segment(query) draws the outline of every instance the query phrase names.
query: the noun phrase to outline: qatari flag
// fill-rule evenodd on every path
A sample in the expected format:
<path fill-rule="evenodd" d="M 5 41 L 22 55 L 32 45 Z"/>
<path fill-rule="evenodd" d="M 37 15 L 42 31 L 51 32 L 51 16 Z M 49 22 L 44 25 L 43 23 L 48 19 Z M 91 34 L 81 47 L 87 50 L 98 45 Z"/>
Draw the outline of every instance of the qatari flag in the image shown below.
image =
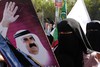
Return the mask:
<path fill-rule="evenodd" d="M 36 13 L 33 5 L 31 1 L 32 0 L 1 0 L 0 3 L 0 18 L 2 18 L 2 16 L 4 8 L 6 2 L 11 2 L 9 1 L 15 2 L 18 7 L 18 11 L 17 11 L 16 15 L 19 15 L 19 17 L 15 22 L 11 23 L 9 27 L 7 32 L 7 36 L 10 41 L 13 45 L 14 47 L 23 52 L 26 54 L 38 64 L 43 67 L 59 67 L 59 66 L 53 52 L 52 51 L 50 46 L 49 41 L 48 41 L 46 36 L 41 25 L 41 23 L 40 23 Z M 25 62 L 24 60 L 23 62 Z"/>

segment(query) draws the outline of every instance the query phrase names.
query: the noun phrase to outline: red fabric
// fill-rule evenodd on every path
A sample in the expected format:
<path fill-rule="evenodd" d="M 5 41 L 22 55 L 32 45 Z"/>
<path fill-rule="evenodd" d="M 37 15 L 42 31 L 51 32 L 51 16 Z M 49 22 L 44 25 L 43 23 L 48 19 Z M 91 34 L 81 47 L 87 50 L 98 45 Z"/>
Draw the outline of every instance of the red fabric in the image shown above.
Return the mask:
<path fill-rule="evenodd" d="M 58 44 L 58 40 L 54 41 L 53 40 L 52 47 L 53 48 L 55 48 Z"/>
<path fill-rule="evenodd" d="M 62 2 L 56 2 L 55 5 L 56 6 L 60 8 L 61 6 L 62 8 Z"/>

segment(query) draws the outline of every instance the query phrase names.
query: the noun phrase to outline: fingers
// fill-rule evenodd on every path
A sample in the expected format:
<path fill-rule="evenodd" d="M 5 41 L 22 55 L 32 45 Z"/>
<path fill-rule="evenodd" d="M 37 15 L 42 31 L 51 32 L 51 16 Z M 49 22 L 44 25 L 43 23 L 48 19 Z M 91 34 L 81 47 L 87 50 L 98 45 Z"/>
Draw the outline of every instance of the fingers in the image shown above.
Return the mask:
<path fill-rule="evenodd" d="M 7 10 L 7 12 L 11 14 L 13 16 L 14 16 L 18 9 L 18 6 L 15 6 L 15 2 L 11 2 L 9 3 L 7 2 L 5 6 L 5 10 Z"/>
<path fill-rule="evenodd" d="M 8 8 L 6 9 L 11 10 L 11 5 L 12 7 L 13 2 L 11 2 L 8 4 Z"/>
<path fill-rule="evenodd" d="M 12 12 L 13 15 L 17 12 L 18 8 L 18 6 L 16 6 Z"/>
<path fill-rule="evenodd" d="M 15 21 L 16 21 L 19 16 L 20 15 L 15 15 L 18 9 L 18 6 L 15 6 L 15 2 L 6 2 L 3 14 L 3 18 L 2 21 L 6 21 L 7 23 L 11 23 Z"/>
<path fill-rule="evenodd" d="M 13 11 L 15 4 L 15 2 L 13 2 L 10 8 L 11 11 Z"/>
<path fill-rule="evenodd" d="M 11 2 L 9 3 L 7 2 L 5 6 L 5 10 L 6 9 L 9 11 L 13 12 L 14 10 L 14 12 L 19 8 L 15 6 L 15 2 Z"/>
<path fill-rule="evenodd" d="M 5 9 L 6 10 L 8 6 L 8 2 L 6 2 Z"/>
<path fill-rule="evenodd" d="M 14 18 L 14 21 L 17 20 L 17 19 L 19 16 L 20 15 L 16 15 Z"/>

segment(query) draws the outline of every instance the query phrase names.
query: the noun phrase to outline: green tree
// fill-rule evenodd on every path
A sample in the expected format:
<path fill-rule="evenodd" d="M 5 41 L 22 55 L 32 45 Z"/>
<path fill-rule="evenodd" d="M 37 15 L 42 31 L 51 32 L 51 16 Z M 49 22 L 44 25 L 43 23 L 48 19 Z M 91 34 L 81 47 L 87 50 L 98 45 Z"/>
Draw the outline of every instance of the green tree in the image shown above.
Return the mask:
<path fill-rule="evenodd" d="M 100 0 L 84 0 L 86 6 L 90 16 L 91 20 L 100 20 Z M 67 0 L 67 13 L 69 13 L 72 8 L 77 0 L 71 1 L 72 0 Z"/>
<path fill-rule="evenodd" d="M 43 18 L 47 18 L 48 17 L 52 19 L 53 20 L 55 20 L 55 3 L 51 0 L 45 1 L 47 0 L 32 0 L 33 3 L 36 11 L 37 13 L 38 15 L 38 13 L 42 15 Z M 67 0 L 67 8 L 66 6 L 67 10 L 67 14 L 68 14 L 74 5 L 76 0 L 72 0 L 71 2 L 71 0 Z"/>
<path fill-rule="evenodd" d="M 75 0 L 69 1 L 71 0 L 67 0 L 67 14 L 70 12 L 76 1 Z"/>
<path fill-rule="evenodd" d="M 53 20 L 54 20 L 55 14 L 55 6 L 53 1 L 51 0 L 45 1 L 47 0 L 32 0 L 33 3 L 36 11 L 38 15 L 39 12 L 42 16 L 42 18 L 48 18 L 48 17 L 52 19 Z"/>
<path fill-rule="evenodd" d="M 53 0 L 49 0 L 49 2 L 46 2 L 44 5 L 44 13 L 45 11 L 44 16 L 45 18 L 48 17 L 54 20 L 55 16 L 55 7 L 54 2 L 51 1 Z"/>
<path fill-rule="evenodd" d="M 85 0 L 85 1 L 87 8 L 88 11 L 91 19 L 94 20 L 100 20 L 100 14 L 99 16 L 100 12 L 100 0 Z"/>

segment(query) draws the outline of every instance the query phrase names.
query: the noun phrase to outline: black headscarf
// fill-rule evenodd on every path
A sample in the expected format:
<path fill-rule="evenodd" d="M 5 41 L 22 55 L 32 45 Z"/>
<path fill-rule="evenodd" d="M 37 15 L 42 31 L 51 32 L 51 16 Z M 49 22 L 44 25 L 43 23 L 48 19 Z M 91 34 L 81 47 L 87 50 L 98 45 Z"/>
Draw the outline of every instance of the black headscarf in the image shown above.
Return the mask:
<path fill-rule="evenodd" d="M 58 29 L 58 40 L 59 44 L 57 50 L 57 54 L 56 55 L 59 63 L 61 67 L 83 67 L 83 52 L 86 53 L 87 53 L 87 47 L 91 47 L 89 45 L 89 43 L 85 35 L 84 34 L 82 29 L 80 25 L 76 20 L 69 18 L 66 20 L 64 20 L 59 23 L 57 27 Z"/>
<path fill-rule="evenodd" d="M 100 52 L 100 21 L 93 21 L 89 23 L 87 23 L 86 30 L 86 35 L 93 49 L 93 50 L 98 51 Z"/>

